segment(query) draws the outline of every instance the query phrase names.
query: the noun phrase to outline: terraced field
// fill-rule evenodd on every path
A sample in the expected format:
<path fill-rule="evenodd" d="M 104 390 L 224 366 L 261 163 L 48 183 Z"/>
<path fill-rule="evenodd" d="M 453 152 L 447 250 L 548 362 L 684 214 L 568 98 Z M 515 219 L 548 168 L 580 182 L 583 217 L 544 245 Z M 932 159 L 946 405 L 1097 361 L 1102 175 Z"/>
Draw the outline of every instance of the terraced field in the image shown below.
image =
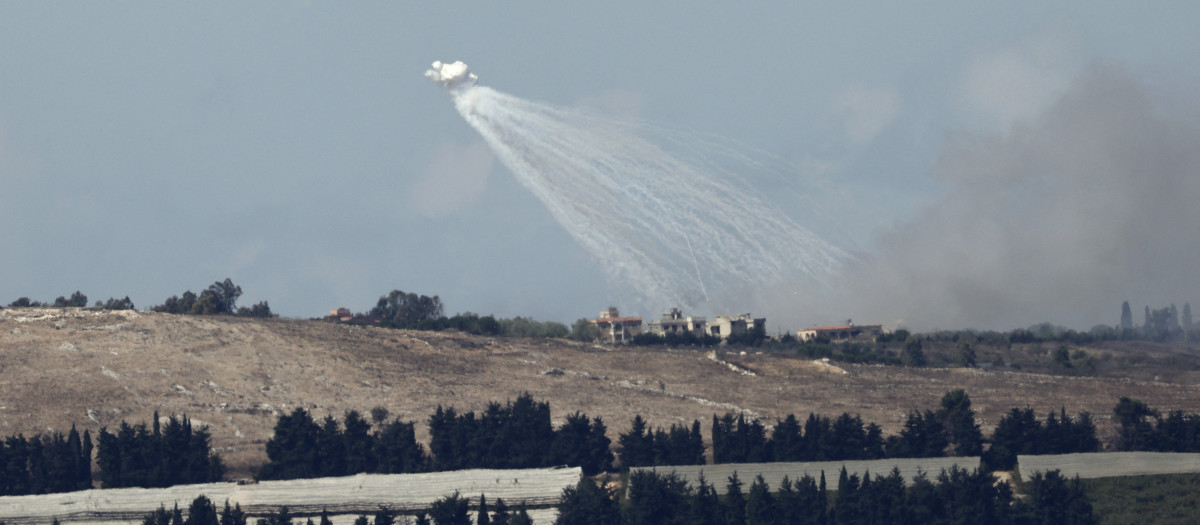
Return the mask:
<path fill-rule="evenodd" d="M 578 482 L 581 474 L 580 468 L 497 470 L 471 470 L 422 474 L 386 475 L 360 475 L 336 478 L 263 482 L 255 484 L 216 483 L 178 486 L 162 489 L 98 489 L 62 494 L 0 497 L 0 521 L 9 525 L 29 525 L 50 523 L 54 520 L 64 523 L 120 523 L 139 522 L 146 514 L 162 505 L 169 509 L 177 505 L 184 510 L 198 495 L 204 495 L 221 507 L 225 501 L 240 505 L 244 512 L 258 516 L 276 512 L 280 506 L 286 506 L 293 515 L 316 515 L 327 509 L 340 522 L 352 522 L 357 515 L 372 515 L 382 507 L 408 514 L 427 509 L 435 500 L 458 493 L 471 499 L 474 506 L 482 493 L 493 503 L 500 497 L 511 506 L 522 504 L 542 509 L 538 514 L 553 520 L 553 511 L 545 508 L 557 504 L 563 489 Z"/>

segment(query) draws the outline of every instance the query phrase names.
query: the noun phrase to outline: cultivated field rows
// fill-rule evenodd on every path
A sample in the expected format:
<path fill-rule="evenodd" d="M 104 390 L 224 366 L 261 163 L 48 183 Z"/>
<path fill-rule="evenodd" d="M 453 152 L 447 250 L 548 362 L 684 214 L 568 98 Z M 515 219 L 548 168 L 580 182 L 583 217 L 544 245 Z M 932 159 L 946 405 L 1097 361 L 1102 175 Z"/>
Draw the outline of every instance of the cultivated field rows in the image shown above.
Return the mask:
<path fill-rule="evenodd" d="M 582 472 L 578 467 L 512 470 L 470 470 L 421 474 L 401 474 L 395 475 L 361 474 L 347 477 L 263 482 L 255 484 L 216 483 L 178 486 L 159 489 L 98 489 L 60 494 L 0 497 L 0 521 L 9 525 L 44 524 L 56 519 L 63 523 L 78 522 L 117 522 L 140 521 L 144 515 L 162 505 L 169 509 L 177 504 L 184 510 L 198 495 L 205 495 L 221 508 L 227 500 L 232 504 L 240 504 L 244 512 L 260 515 L 276 512 L 280 506 L 287 506 L 292 513 L 313 515 L 327 509 L 331 514 L 352 516 L 373 514 L 382 506 L 397 511 L 410 512 L 428 509 L 432 502 L 457 492 L 477 503 L 481 493 L 493 504 L 499 497 L 513 507 L 523 503 L 530 506 L 543 507 L 557 504 L 564 488 L 576 484 Z"/>
<path fill-rule="evenodd" d="M 630 470 L 635 471 L 655 471 L 661 474 L 675 473 L 693 487 L 697 486 L 701 474 L 709 484 L 717 487 L 719 494 L 723 492 L 729 478 L 735 474 L 748 487 L 759 474 L 773 490 L 778 489 L 782 480 L 786 476 L 794 483 L 806 474 L 817 481 L 824 472 L 829 490 L 835 489 L 838 477 L 843 467 L 851 475 L 856 474 L 862 477 L 868 473 L 873 476 L 877 474 L 886 475 L 894 468 L 898 468 L 906 483 L 910 483 L 914 477 L 923 471 L 933 480 L 941 470 L 956 466 L 969 470 L 978 468 L 980 457 L 947 457 L 943 458 L 899 458 L 875 460 L 808 462 L 755 463 L 654 467 L 641 467 Z"/>
<path fill-rule="evenodd" d="M 1200 453 L 1123 452 L 1112 453 L 1090 453 L 1032 456 L 1018 455 L 1018 464 L 1023 477 L 1027 479 L 1036 472 L 1045 472 L 1058 469 L 1065 477 L 1072 478 L 1077 476 L 1083 479 L 1146 475 L 1194 473 L 1200 473 Z"/>

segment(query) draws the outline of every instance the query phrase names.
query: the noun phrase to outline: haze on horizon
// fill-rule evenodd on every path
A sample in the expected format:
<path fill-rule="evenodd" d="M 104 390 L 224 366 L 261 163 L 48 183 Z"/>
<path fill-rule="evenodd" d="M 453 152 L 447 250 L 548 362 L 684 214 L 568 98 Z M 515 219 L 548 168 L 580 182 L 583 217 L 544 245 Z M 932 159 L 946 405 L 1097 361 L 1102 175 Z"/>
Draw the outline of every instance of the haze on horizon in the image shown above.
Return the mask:
<path fill-rule="evenodd" d="M 33 2 L 0 7 L 0 119 L 1 304 L 25 296 L 44 301 L 79 290 L 94 300 L 129 295 L 141 309 L 229 276 L 245 290 L 243 305 L 266 299 L 281 315 L 312 318 L 340 305 L 363 311 L 390 289 L 441 295 L 449 313 L 467 311 L 569 322 L 629 299 L 604 279 L 596 262 L 510 174 L 419 73 L 433 59 L 465 60 L 495 88 L 519 97 L 719 135 L 797 167 L 793 185 L 814 179 L 837 192 L 836 226 L 818 232 L 859 259 L 828 290 L 786 289 L 736 309 L 768 316 L 770 332 L 852 319 L 917 328 L 1016 328 L 1044 321 L 1080 329 L 1118 321 L 1120 302 L 1157 307 L 1200 299 L 1198 218 L 1200 114 L 1192 89 L 1200 80 L 1200 37 L 1190 25 L 1200 7 L 1184 2 L 1105 7 L 1081 2 L 1056 6 L 943 6 L 918 10 L 882 3 L 867 11 L 847 6 L 711 5 L 682 13 L 665 6 L 626 4 L 452 8 L 382 4 L 356 7 L 319 3 L 79 6 L 67 10 Z M 630 312 L 654 319 L 658 311 Z"/>

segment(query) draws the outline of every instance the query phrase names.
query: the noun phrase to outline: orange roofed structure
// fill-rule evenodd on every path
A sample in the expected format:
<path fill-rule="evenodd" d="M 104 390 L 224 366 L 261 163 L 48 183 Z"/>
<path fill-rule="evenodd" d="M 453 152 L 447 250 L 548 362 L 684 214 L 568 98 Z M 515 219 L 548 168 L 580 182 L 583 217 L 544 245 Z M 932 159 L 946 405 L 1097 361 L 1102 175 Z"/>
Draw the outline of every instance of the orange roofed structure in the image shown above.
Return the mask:
<path fill-rule="evenodd" d="M 600 313 L 598 318 L 591 321 L 598 328 L 601 341 L 608 344 L 627 343 L 642 332 L 643 319 L 639 317 L 621 317 L 618 308 L 612 307 Z"/>

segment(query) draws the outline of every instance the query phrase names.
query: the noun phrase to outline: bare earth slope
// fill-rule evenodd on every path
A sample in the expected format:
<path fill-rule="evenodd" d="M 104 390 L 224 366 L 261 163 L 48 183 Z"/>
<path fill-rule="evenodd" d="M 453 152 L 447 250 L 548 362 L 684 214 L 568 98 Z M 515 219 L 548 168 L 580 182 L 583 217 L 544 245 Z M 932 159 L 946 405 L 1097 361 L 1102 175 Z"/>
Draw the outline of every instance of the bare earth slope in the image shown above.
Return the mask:
<path fill-rule="evenodd" d="M 156 409 L 162 415 L 183 414 L 212 427 L 215 445 L 236 477 L 265 460 L 264 443 L 270 438 L 276 415 L 303 406 L 319 417 L 381 406 L 405 420 L 418 420 L 418 439 L 427 443 L 425 421 L 438 405 L 480 411 L 488 401 L 512 399 L 525 391 L 551 403 L 556 425 L 574 410 L 605 418 L 613 441 L 639 413 L 655 427 L 701 419 L 707 435 L 711 415 L 732 410 L 767 419 L 768 424 L 789 413 L 836 415 L 846 411 L 882 425 L 886 434 L 897 433 L 907 410 L 933 408 L 948 389 L 964 388 L 969 394 L 986 433 L 1010 407 L 1033 406 L 1040 415 L 1064 405 L 1069 414 L 1086 410 L 1096 416 L 1102 439 L 1111 433 L 1110 413 L 1120 395 L 1136 397 L 1157 408 L 1200 412 L 1200 389 L 1196 385 L 1106 378 L 1066 377 L 969 369 L 919 369 L 817 362 L 772 356 L 709 354 L 702 351 L 614 348 L 568 341 L 491 338 L 449 333 L 405 331 L 301 320 L 187 316 L 139 312 L 12 308 L 0 310 L 0 436 L 68 430 L 72 423 L 95 432 L 101 427 L 149 420 Z"/>

